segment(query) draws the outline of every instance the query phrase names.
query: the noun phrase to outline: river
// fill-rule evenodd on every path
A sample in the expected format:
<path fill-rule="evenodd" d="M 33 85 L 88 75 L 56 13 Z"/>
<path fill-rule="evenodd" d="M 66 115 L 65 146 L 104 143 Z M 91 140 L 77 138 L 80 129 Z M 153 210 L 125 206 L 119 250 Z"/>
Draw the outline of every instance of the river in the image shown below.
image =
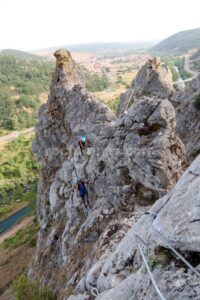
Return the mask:
<path fill-rule="evenodd" d="M 4 220 L 0 222 L 0 235 L 11 228 L 14 225 L 26 216 L 27 216 L 30 211 L 30 208 L 27 206 L 23 208 L 15 213 Z"/>
<path fill-rule="evenodd" d="M 185 89 L 185 82 L 184 81 L 180 76 L 179 70 L 177 66 L 174 66 L 174 68 L 179 75 L 179 77 L 177 81 L 177 85 L 180 91 L 181 90 Z"/>

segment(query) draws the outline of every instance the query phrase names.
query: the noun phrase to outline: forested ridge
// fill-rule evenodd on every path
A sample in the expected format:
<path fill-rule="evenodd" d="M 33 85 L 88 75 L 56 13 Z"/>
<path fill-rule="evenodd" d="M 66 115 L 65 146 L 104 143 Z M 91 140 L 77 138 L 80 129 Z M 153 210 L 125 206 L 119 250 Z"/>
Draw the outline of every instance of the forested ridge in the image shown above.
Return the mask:
<path fill-rule="evenodd" d="M 13 130 L 25 128 L 33 126 L 35 123 L 40 105 L 39 94 L 49 91 L 50 79 L 52 72 L 53 66 L 51 62 L 39 61 L 32 61 L 18 60 L 14 57 L 10 56 L 0 56 L 0 130 Z"/>

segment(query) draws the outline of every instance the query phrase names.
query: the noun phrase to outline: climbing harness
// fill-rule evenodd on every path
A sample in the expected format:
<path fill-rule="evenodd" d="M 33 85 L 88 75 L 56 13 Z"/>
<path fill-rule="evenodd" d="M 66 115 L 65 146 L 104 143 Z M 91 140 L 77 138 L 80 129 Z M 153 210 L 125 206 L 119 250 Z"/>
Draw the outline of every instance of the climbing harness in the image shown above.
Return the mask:
<path fill-rule="evenodd" d="M 142 249 L 139 243 L 137 241 L 137 245 L 140 253 L 144 262 L 146 268 L 148 272 L 152 283 L 157 293 L 161 300 L 166 300 L 166 299 L 162 294 L 160 290 L 157 285 L 152 273 L 149 266 Z M 137 240 L 141 242 L 146 246 L 147 246 L 147 243 L 142 240 L 141 237 L 140 238 L 137 234 L 135 235 L 136 239 Z"/>
<path fill-rule="evenodd" d="M 96 298 L 99 294 L 99 292 L 97 288 L 92 288 L 91 291 L 92 295 Z"/>

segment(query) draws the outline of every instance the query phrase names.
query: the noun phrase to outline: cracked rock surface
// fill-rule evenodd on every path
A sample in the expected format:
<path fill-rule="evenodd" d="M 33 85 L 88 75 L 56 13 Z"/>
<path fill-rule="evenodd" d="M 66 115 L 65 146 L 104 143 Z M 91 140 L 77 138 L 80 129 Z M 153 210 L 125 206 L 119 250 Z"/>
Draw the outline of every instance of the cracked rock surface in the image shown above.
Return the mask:
<path fill-rule="evenodd" d="M 200 155 L 186 171 L 172 190 L 165 196 L 157 201 L 150 210 L 150 214 L 142 216 L 138 222 L 131 228 L 123 239 L 119 244 L 115 251 L 107 260 L 102 268 L 101 275 L 105 280 L 101 279 L 101 283 L 107 284 L 107 290 L 105 291 L 105 286 L 99 286 L 101 293 L 97 300 L 102 300 L 121 299 L 125 300 L 132 299 L 160 299 L 156 293 L 151 283 L 148 275 L 141 262 L 138 267 L 138 240 L 135 238 L 137 233 L 147 245 L 147 247 L 140 243 L 146 255 L 147 260 L 152 269 L 153 275 L 159 287 L 166 299 L 185 299 L 199 299 L 200 287 L 200 278 L 172 254 L 171 250 L 167 250 L 169 244 L 180 251 L 184 256 L 196 269 L 200 273 L 200 248 L 199 221 L 200 191 L 199 187 L 200 181 L 200 174 L 199 170 L 200 162 Z M 122 276 L 126 271 L 128 275 L 127 263 L 131 261 L 128 269 L 132 268 L 130 274 L 123 280 L 117 284 L 117 278 Z"/>
<path fill-rule="evenodd" d="M 124 93 L 121 97 L 121 100 L 118 108 L 117 115 L 120 116 L 126 111 L 127 111 L 137 98 L 143 96 L 151 96 L 149 97 L 155 96 L 162 99 L 169 98 L 173 91 L 172 76 L 170 71 L 167 65 L 163 64 L 157 56 L 153 58 L 148 60 L 146 64 L 142 66 L 137 75 L 135 79 L 133 80 L 131 88 Z"/>
<path fill-rule="evenodd" d="M 188 83 L 185 91 L 177 92 L 171 97 L 170 101 L 174 105 L 176 109 L 177 119 L 177 132 L 181 138 L 184 143 L 186 150 L 188 160 L 187 160 L 190 164 L 200 153 L 200 109 L 195 106 L 196 99 L 200 94 L 200 74 L 198 76 L 189 83 Z"/>
<path fill-rule="evenodd" d="M 161 97 L 163 91 L 161 87 L 160 96 L 138 96 L 130 107 L 127 114 L 123 114 L 118 118 L 102 103 L 89 94 L 86 89 L 81 73 L 68 51 L 61 49 L 54 54 L 57 60 L 48 102 L 40 110 L 33 150 L 41 165 L 41 171 L 37 199 L 37 213 L 40 227 L 35 258 L 29 271 L 29 277 L 38 279 L 42 285 L 56 286 L 55 290 L 59 299 L 81 300 L 86 299 L 93 299 L 90 292 L 93 287 L 97 287 L 101 293 L 107 293 L 107 289 L 123 287 L 123 282 L 127 282 L 127 296 L 131 293 L 128 282 L 129 278 L 140 273 L 141 265 L 141 259 L 135 242 L 134 233 L 137 229 L 147 237 L 155 236 L 151 233 L 152 215 L 145 215 L 140 218 L 151 206 L 158 199 L 166 194 L 175 184 L 182 173 L 185 156 L 185 150 L 183 144 L 175 132 L 176 120 L 174 108 L 168 100 Z M 91 209 L 84 207 L 81 199 L 77 197 L 75 189 L 77 177 L 88 180 L 89 199 L 92 205 Z M 92 147 L 87 147 L 82 156 L 78 144 L 78 140 L 82 135 L 86 135 L 92 143 Z M 162 228 L 163 235 L 171 228 L 166 218 Z M 141 275 L 140 280 L 144 280 L 144 292 L 150 281 Z M 156 228 L 160 228 L 159 214 L 155 222 Z M 143 299 L 142 293 L 138 290 L 136 299 Z M 178 233 L 174 230 L 173 243 Z M 134 277 L 135 285 L 140 277 Z M 164 207 L 160 212 L 165 216 Z M 179 244 L 183 245 L 183 235 Z M 166 202 L 162 197 L 159 203 Z M 195 241 L 189 250 L 194 249 Z M 99 299 L 113 299 L 103 298 L 100 294 Z M 153 245 L 158 243 L 155 238 Z M 108 292 L 115 293 L 114 290 Z"/>

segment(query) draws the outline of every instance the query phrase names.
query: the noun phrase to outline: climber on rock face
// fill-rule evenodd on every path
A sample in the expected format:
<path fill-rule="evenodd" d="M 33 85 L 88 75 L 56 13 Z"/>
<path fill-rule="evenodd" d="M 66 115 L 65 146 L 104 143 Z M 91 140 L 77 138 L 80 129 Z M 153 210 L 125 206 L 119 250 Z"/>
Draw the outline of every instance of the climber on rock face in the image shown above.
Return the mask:
<path fill-rule="evenodd" d="M 77 182 L 77 196 L 80 196 L 83 201 L 83 202 L 86 209 L 88 205 L 91 209 L 91 205 L 88 198 L 88 192 L 85 184 L 89 183 L 87 182 L 89 181 L 83 181 L 82 179 L 78 179 Z"/>
<path fill-rule="evenodd" d="M 83 136 L 79 139 L 78 143 L 81 151 L 82 156 L 83 154 L 83 150 L 85 150 L 86 146 L 91 146 L 92 145 L 89 140 L 89 139 L 84 136 Z"/>

